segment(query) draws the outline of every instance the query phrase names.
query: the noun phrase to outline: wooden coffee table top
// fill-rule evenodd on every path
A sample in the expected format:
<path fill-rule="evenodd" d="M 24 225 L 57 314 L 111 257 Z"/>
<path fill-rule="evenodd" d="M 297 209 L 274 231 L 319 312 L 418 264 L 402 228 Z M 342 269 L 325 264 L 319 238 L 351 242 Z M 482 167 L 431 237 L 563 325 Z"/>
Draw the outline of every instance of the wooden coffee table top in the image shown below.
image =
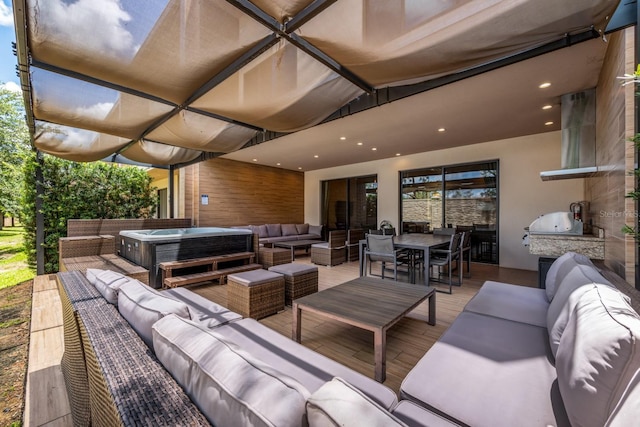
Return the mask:
<path fill-rule="evenodd" d="M 361 277 L 316 293 L 294 300 L 302 309 L 312 309 L 321 311 L 327 315 L 333 315 L 350 319 L 357 322 L 377 328 L 393 325 L 397 320 L 403 317 L 420 303 L 435 292 L 434 288 L 368 277 Z"/>
<path fill-rule="evenodd" d="M 417 306 L 428 298 L 429 302 L 429 324 L 435 325 L 435 288 L 368 277 L 360 277 L 350 281 L 316 293 L 294 300 L 292 304 L 293 319 L 292 326 L 292 337 L 296 342 L 301 342 L 301 317 L 302 311 L 312 312 L 341 322 L 374 332 L 375 380 L 384 382 L 386 375 L 386 331 Z"/>

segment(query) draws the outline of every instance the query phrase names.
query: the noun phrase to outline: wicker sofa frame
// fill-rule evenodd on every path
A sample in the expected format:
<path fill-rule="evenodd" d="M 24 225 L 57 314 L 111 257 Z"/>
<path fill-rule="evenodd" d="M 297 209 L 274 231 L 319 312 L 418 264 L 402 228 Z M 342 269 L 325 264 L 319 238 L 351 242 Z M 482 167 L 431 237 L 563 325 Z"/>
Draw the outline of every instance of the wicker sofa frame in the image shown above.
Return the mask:
<path fill-rule="evenodd" d="M 185 393 L 141 340 L 113 305 L 108 304 L 86 280 L 83 273 L 77 271 L 58 273 L 58 285 L 63 307 L 65 349 L 62 362 L 62 369 L 70 401 L 74 426 L 171 426 L 182 425 L 197 426 L 210 424 Z"/>

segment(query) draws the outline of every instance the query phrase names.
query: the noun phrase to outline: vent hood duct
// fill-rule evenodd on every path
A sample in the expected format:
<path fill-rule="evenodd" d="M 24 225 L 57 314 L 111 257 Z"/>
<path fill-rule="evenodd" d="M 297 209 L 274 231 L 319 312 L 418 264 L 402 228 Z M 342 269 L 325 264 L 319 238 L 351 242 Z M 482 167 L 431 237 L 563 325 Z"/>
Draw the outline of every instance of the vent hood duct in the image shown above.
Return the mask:
<path fill-rule="evenodd" d="M 595 164 L 595 151 L 596 113 L 595 88 L 586 91 L 562 95 L 561 100 L 561 129 L 562 133 L 561 152 L 561 169 L 557 170 L 540 172 L 540 176 L 543 181 L 564 179 L 593 177 L 598 170 Z"/>

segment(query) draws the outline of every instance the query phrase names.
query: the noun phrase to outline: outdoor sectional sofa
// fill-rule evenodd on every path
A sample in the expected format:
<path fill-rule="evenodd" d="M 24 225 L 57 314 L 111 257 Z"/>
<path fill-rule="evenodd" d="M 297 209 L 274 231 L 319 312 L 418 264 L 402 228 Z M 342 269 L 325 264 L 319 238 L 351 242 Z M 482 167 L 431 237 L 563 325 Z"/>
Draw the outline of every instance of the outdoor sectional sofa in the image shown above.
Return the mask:
<path fill-rule="evenodd" d="M 278 224 L 249 225 L 235 226 L 231 228 L 248 229 L 259 236 L 259 244 L 264 245 L 269 245 L 276 242 L 299 240 L 322 240 L 322 225 L 309 225 L 308 223 L 300 224 Z"/>
<path fill-rule="evenodd" d="M 153 425 L 197 425 L 208 422 L 216 425 L 305 426 L 369 426 L 382 425 L 449 426 L 453 425 L 494 426 L 634 425 L 640 417 L 640 317 L 628 304 L 626 297 L 612 286 L 586 258 L 571 253 L 559 258 L 548 271 L 546 290 L 487 281 L 456 320 L 408 374 L 400 388 L 400 401 L 392 390 L 281 335 L 255 321 L 240 316 L 183 288 L 160 293 L 134 281 L 94 271 L 95 289 L 80 272 L 58 274 L 65 315 L 65 356 L 62 367 L 73 403 L 78 395 L 69 384 L 70 373 L 83 371 L 77 367 L 64 369 L 65 361 L 77 365 L 82 362 L 88 375 L 88 402 L 79 402 L 90 408 L 90 418 L 94 425 L 132 424 L 153 408 Z M 80 339 L 87 360 L 73 355 L 73 328 L 80 330 Z"/>

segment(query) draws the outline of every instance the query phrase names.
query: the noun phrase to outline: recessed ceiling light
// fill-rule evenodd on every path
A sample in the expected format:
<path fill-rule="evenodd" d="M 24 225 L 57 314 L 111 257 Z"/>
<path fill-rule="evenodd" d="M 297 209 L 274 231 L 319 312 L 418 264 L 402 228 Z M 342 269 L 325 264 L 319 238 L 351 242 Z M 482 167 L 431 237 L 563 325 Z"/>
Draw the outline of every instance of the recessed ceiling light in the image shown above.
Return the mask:
<path fill-rule="evenodd" d="M 399 156 L 402 154 L 400 153 L 396 153 L 395 156 Z"/>
<path fill-rule="evenodd" d="M 253 162 L 257 162 L 257 159 L 255 158 L 251 160 L 255 161 Z"/>
<path fill-rule="evenodd" d="M 438 132 L 444 132 L 447 130 L 443 127 L 442 127 L 438 129 Z"/>
<path fill-rule="evenodd" d="M 540 83 L 539 88 L 543 89 L 546 88 L 547 88 L 551 86 L 551 83 L 549 82 L 545 82 L 541 84 Z"/>
<path fill-rule="evenodd" d="M 377 149 L 378 148 L 374 147 L 370 150 L 375 151 L 377 151 Z"/>
<path fill-rule="evenodd" d="M 279 166 L 282 164 L 278 162 L 276 165 Z"/>
<path fill-rule="evenodd" d="M 346 137 L 345 136 L 341 136 L 340 139 L 341 140 L 346 140 Z"/>
<path fill-rule="evenodd" d="M 302 167 L 298 167 L 299 170 L 302 170 Z"/>
<path fill-rule="evenodd" d="M 552 105 L 551 105 L 547 104 L 549 105 L 545 105 L 541 108 L 544 110 L 547 110 L 552 108 Z"/>
<path fill-rule="evenodd" d="M 549 121 L 544 123 L 546 124 L 544 125 L 549 126 L 554 124 L 554 123 L 553 121 Z"/>
<path fill-rule="evenodd" d="M 314 158 L 319 158 L 319 155 L 314 155 Z"/>
<path fill-rule="evenodd" d="M 359 146 L 362 146 L 363 144 L 363 142 L 357 142 L 358 147 Z"/>

